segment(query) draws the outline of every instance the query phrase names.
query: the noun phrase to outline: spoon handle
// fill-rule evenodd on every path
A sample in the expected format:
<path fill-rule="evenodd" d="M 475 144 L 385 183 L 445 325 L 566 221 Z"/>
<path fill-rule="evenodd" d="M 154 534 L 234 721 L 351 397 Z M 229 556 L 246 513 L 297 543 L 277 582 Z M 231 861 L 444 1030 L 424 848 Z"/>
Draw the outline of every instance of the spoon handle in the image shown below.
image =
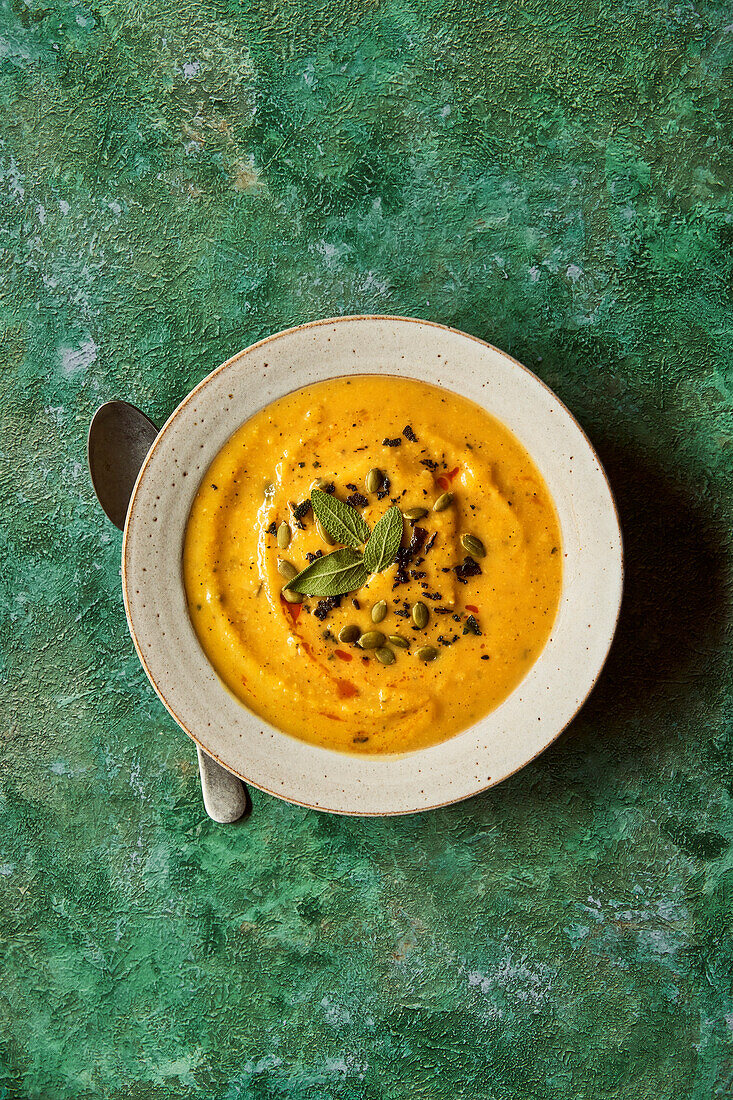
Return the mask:
<path fill-rule="evenodd" d="M 157 428 L 140 410 L 124 401 L 113 401 L 101 406 L 95 414 L 90 430 L 88 456 L 93 485 L 99 501 L 111 521 L 122 530 L 135 481 L 155 438 Z M 209 816 L 218 823 L 227 824 L 238 820 L 246 813 L 250 803 L 247 789 L 240 779 L 226 770 L 197 746 L 199 770 L 204 806 Z M 109 486 L 112 463 L 119 459 L 119 447 L 125 450 L 124 476 L 113 478 L 113 494 L 104 491 L 104 486 Z"/>
<path fill-rule="evenodd" d="M 245 815 L 249 806 L 249 801 L 247 789 L 239 778 L 226 770 L 197 746 L 199 769 L 204 806 L 210 818 L 218 823 L 227 824 L 235 822 Z"/>

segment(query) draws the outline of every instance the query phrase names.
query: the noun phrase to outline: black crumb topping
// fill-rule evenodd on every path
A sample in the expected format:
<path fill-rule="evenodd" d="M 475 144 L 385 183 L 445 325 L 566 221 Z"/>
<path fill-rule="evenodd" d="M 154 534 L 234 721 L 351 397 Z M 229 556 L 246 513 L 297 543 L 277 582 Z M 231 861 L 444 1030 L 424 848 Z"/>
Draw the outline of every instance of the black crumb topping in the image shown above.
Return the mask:
<path fill-rule="evenodd" d="M 355 507 L 365 507 L 368 503 L 367 498 L 358 492 L 352 492 L 347 498 L 347 503 Z"/>
<path fill-rule="evenodd" d="M 357 599 L 356 598 L 352 598 L 352 603 L 353 607 L 357 610 L 360 610 L 360 605 Z"/>
<path fill-rule="evenodd" d="M 434 607 L 434 614 L 445 615 L 451 614 L 451 609 L 446 607 Z"/>
<path fill-rule="evenodd" d="M 276 536 L 277 532 L 277 525 L 274 520 L 269 526 L 266 531 L 267 535 Z"/>
<path fill-rule="evenodd" d="M 310 564 L 315 561 L 319 558 L 323 556 L 323 551 L 319 549 L 319 550 L 315 552 L 309 552 L 305 555 Z"/>
<path fill-rule="evenodd" d="M 304 462 L 299 462 L 298 465 L 301 469 L 305 467 L 306 463 Z"/>
<path fill-rule="evenodd" d="M 307 499 L 297 504 L 291 501 L 290 506 L 295 524 L 297 525 L 300 530 L 304 530 L 305 527 L 302 520 L 311 508 L 311 503 L 310 499 Z"/>
<path fill-rule="evenodd" d="M 410 618 L 410 610 L 406 609 L 395 609 L 394 614 L 399 617 Z M 444 610 L 442 609 L 435 609 L 438 610 Z"/>
<path fill-rule="evenodd" d="M 394 448 L 395 447 L 401 446 L 402 441 L 402 437 L 397 437 L 392 439 L 388 438 L 383 439 L 383 445 L 385 446 Z"/>
<path fill-rule="evenodd" d="M 454 568 L 458 582 L 466 584 L 467 578 L 479 575 L 483 572 L 479 565 L 470 555 L 466 555 L 462 563 Z"/>
<path fill-rule="evenodd" d="M 377 499 L 380 500 L 384 499 L 388 494 L 391 487 L 391 483 L 389 477 L 385 476 L 383 480 L 382 485 L 380 489 L 377 493 Z"/>
<path fill-rule="evenodd" d="M 463 635 L 470 634 L 480 636 L 482 632 L 481 631 L 478 623 L 474 615 L 472 613 L 466 621 L 463 631 Z"/>
<path fill-rule="evenodd" d="M 421 464 L 432 471 L 436 470 L 439 464 L 431 459 L 425 459 L 421 460 Z"/>
<path fill-rule="evenodd" d="M 427 530 L 416 525 L 412 530 L 410 544 L 406 547 L 401 547 L 396 554 L 397 571 L 393 585 L 393 589 L 409 581 L 408 568 L 413 559 L 421 550 L 427 538 Z"/>
<path fill-rule="evenodd" d="M 327 617 L 331 610 L 340 606 L 342 597 L 340 596 L 331 596 L 319 600 L 313 613 L 318 620 L 322 621 Z"/>
<path fill-rule="evenodd" d="M 403 430 L 403 434 L 406 439 L 412 442 L 418 442 L 418 439 L 410 425 L 407 425 Z"/>
<path fill-rule="evenodd" d="M 416 525 L 412 530 L 410 543 L 408 548 L 412 553 L 414 555 L 420 552 L 427 538 L 427 530 Z"/>
<path fill-rule="evenodd" d="M 330 495 L 333 495 L 335 491 L 335 482 L 331 482 L 323 487 L 322 491 Z"/>
<path fill-rule="evenodd" d="M 490 660 L 489 655 L 482 655 L 481 658 L 481 660 Z"/>
<path fill-rule="evenodd" d="M 211 483 L 211 487 L 213 490 L 217 490 L 219 486 L 215 485 L 217 484 Z M 551 554 L 555 552 L 557 548 L 555 546 L 551 552 Z"/>
<path fill-rule="evenodd" d="M 420 570 L 411 570 L 411 577 L 416 580 L 421 580 L 427 576 L 427 572 Z"/>
<path fill-rule="evenodd" d="M 434 532 L 426 544 L 424 549 L 424 553 L 427 554 L 432 548 L 436 541 L 437 537 L 437 532 Z"/>
<path fill-rule="evenodd" d="M 442 595 L 438 592 L 431 593 L 429 592 L 423 592 L 423 597 L 434 601 L 438 601 L 442 600 Z"/>
<path fill-rule="evenodd" d="M 354 492 L 358 491 L 358 488 L 356 484 L 350 483 L 346 483 L 346 487 Z"/>

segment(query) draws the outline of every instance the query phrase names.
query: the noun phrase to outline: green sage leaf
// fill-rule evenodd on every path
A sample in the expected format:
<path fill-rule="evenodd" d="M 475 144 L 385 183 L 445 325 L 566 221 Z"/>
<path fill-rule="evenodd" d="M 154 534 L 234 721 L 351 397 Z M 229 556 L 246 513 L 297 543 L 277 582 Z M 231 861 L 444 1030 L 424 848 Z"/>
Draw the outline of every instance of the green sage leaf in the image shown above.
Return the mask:
<path fill-rule="evenodd" d="M 403 531 L 403 517 L 399 508 L 394 504 L 377 522 L 364 550 L 364 564 L 371 573 L 377 573 L 383 571 L 394 561 L 402 539 Z"/>
<path fill-rule="evenodd" d="M 350 548 L 343 548 L 318 558 L 304 569 L 285 586 L 286 590 L 312 596 L 325 597 L 342 595 L 357 590 L 365 584 L 369 576 L 369 571 L 366 567 L 361 554 Z"/>
<path fill-rule="evenodd" d="M 355 550 L 369 539 L 370 531 L 360 512 L 350 505 L 318 489 L 311 491 L 311 502 L 316 518 L 335 541 Z"/>

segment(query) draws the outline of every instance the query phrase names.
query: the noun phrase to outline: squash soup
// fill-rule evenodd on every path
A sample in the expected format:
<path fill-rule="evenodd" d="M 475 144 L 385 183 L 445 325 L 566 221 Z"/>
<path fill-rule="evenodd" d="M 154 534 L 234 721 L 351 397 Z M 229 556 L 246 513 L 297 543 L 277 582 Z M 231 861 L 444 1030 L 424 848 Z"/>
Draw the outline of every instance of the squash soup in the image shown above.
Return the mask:
<path fill-rule="evenodd" d="M 184 540 L 183 573 L 191 620 L 208 659 L 229 690 L 252 711 L 287 734 L 329 749 L 368 754 L 410 751 L 444 740 L 486 715 L 511 693 L 538 657 L 549 636 L 558 607 L 562 580 L 560 525 L 548 489 L 530 457 L 510 431 L 478 405 L 451 392 L 415 380 L 370 375 L 334 378 L 290 393 L 255 414 L 232 436 L 211 464 L 194 499 Z"/>

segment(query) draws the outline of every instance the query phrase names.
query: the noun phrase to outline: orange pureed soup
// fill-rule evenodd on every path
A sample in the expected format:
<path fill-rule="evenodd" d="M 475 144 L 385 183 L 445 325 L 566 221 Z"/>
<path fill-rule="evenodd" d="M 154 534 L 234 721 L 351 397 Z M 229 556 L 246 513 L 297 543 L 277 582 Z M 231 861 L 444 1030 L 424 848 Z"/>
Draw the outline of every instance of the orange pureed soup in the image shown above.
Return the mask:
<path fill-rule="evenodd" d="M 194 500 L 185 534 L 183 572 L 191 620 L 208 659 L 233 694 L 264 720 L 297 738 L 332 749 L 366 754 L 403 752 L 443 741 L 487 714 L 507 697 L 535 662 L 547 640 L 559 605 L 562 577 L 561 531 L 551 496 L 531 458 L 510 431 L 478 405 L 446 390 L 410 379 L 369 375 L 336 378 L 294 391 L 255 414 L 229 440 L 211 464 Z M 381 520 L 370 547 L 364 543 Z"/>

